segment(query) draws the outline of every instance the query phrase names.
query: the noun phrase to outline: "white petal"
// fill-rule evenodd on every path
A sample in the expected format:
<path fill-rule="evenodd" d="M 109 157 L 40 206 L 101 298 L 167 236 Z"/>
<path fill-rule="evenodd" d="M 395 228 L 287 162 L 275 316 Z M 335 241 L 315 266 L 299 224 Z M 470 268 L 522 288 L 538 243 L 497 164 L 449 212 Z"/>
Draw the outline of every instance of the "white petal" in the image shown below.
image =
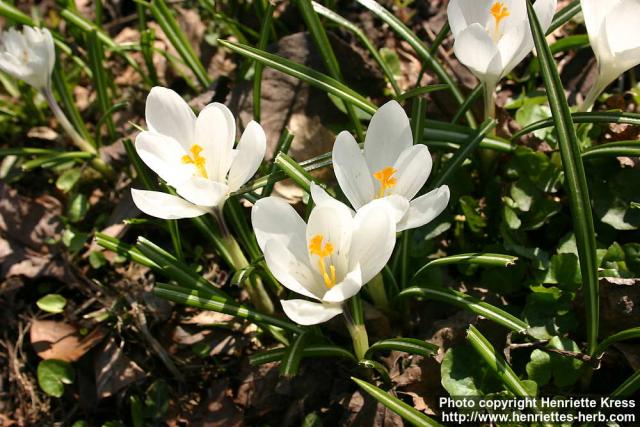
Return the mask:
<path fill-rule="evenodd" d="M 186 153 L 182 146 L 172 138 L 152 132 L 144 131 L 136 136 L 135 147 L 137 153 L 145 164 L 170 185 L 175 187 L 190 178 L 196 171 L 193 165 L 183 163 L 182 158 Z"/>
<path fill-rule="evenodd" d="M 408 210 L 410 205 L 409 200 L 403 196 L 393 194 L 382 198 L 374 200 L 364 207 L 359 210 L 358 212 L 366 208 L 375 209 L 386 209 L 394 223 L 397 223 L 402 220 Z"/>
<path fill-rule="evenodd" d="M 218 103 L 213 103 L 206 106 L 200 113 L 196 122 L 196 143 L 200 145 L 203 149 L 203 155 L 206 159 L 206 167 L 209 178 L 220 182 L 224 182 L 233 160 L 232 152 L 235 142 L 236 128 L 235 119 L 232 113 L 225 105 Z M 251 134 L 248 136 L 255 136 Z"/>
<path fill-rule="evenodd" d="M 333 147 L 332 156 L 334 171 L 340 187 L 342 191 L 350 202 L 354 209 L 358 209 L 365 204 L 374 198 L 374 186 L 371 172 L 368 167 L 359 145 L 350 133 L 343 131 L 337 137 Z"/>
<path fill-rule="evenodd" d="M 176 192 L 190 202 L 202 207 L 217 207 L 222 205 L 228 196 L 229 189 L 226 185 L 203 178 L 199 176 L 193 176 L 192 178 L 181 183 L 176 188 Z"/>
<path fill-rule="evenodd" d="M 186 218 L 194 218 L 209 212 L 208 210 L 192 204 L 182 198 L 169 194 L 160 192 L 132 189 L 131 191 L 133 200 L 136 206 L 143 212 L 151 216 L 168 220 Z"/>
<path fill-rule="evenodd" d="M 279 240 L 269 240 L 266 244 L 264 252 L 266 262 L 269 269 L 280 283 L 288 289 L 301 295 L 319 300 L 326 291 L 324 285 L 316 281 L 316 276 L 305 262 L 301 260 L 299 256 L 290 252 L 288 248 Z"/>
<path fill-rule="evenodd" d="M 264 158 L 266 149 L 266 136 L 262 127 L 256 121 L 251 121 L 247 126 L 236 149 L 236 154 L 230 169 L 227 183 L 232 191 L 236 191 L 254 175 L 258 169 Z"/>
<path fill-rule="evenodd" d="M 618 7 L 611 10 L 605 21 L 605 29 L 609 45 L 613 54 L 617 56 L 627 51 L 636 50 L 640 47 L 640 0 L 628 0 L 620 3 Z M 637 65 L 640 61 L 640 56 L 636 56 L 634 62 L 628 64 L 628 68 Z"/>
<path fill-rule="evenodd" d="M 371 174 L 375 173 L 380 170 L 393 165 L 403 151 L 413 145 L 411 129 L 409 120 L 404 110 L 397 101 L 389 101 L 377 110 L 372 118 L 366 134 L 364 146 L 364 154 L 369 170 Z"/>
<path fill-rule="evenodd" d="M 161 87 L 155 87 L 151 89 L 146 101 L 146 120 L 149 130 L 171 137 L 181 144 L 185 151 L 188 151 L 194 142 L 195 134 L 195 123 L 196 117 L 192 110 L 184 100 L 173 90 Z"/>
<path fill-rule="evenodd" d="M 358 293 L 364 284 L 360 267 L 358 264 L 353 270 L 346 275 L 343 281 L 337 284 L 327 291 L 322 298 L 322 301 L 332 303 L 339 303 L 345 301 Z"/>
<path fill-rule="evenodd" d="M 411 201 L 409 210 L 404 218 L 397 226 L 397 231 L 402 231 L 422 226 L 428 223 L 437 217 L 445 209 L 448 204 L 450 195 L 449 188 L 445 185 L 433 190 L 430 192 Z"/>
<path fill-rule="evenodd" d="M 488 25 L 490 17 L 490 9 L 493 1 L 485 0 L 450 0 L 447 13 L 453 35 L 457 38 L 461 32 L 474 23 L 479 23 L 483 28 Z"/>
<path fill-rule="evenodd" d="M 426 182 L 430 174 L 432 166 L 432 158 L 426 145 L 419 144 L 409 148 L 402 153 L 393 167 L 396 169 L 397 184 L 392 189 L 393 194 L 398 194 L 410 200 L 419 192 Z"/>
<path fill-rule="evenodd" d="M 454 43 L 454 52 L 459 61 L 469 68 L 481 81 L 498 81 L 502 71 L 502 66 L 496 44 L 483 27 L 479 24 L 473 24 L 459 34 Z"/>
<path fill-rule="evenodd" d="M 362 272 L 362 282 L 367 283 L 384 268 L 390 257 L 394 249 L 396 237 L 396 223 L 387 210 L 378 208 L 372 203 L 358 211 L 354 219 L 354 229 L 349 258 L 351 265 L 359 265 Z"/>
<path fill-rule="evenodd" d="M 278 240 L 299 258 L 306 260 L 307 256 L 306 239 L 306 225 L 304 221 L 291 205 L 282 199 L 274 197 L 268 197 L 258 200 L 252 209 L 251 216 L 252 224 L 257 241 L 260 248 L 264 252 L 268 240 Z"/>
<path fill-rule="evenodd" d="M 341 203 L 331 196 L 327 192 L 324 188 L 317 184 L 311 181 L 310 186 L 310 191 L 311 197 L 316 206 L 320 206 L 326 204 L 337 203 Z"/>
<path fill-rule="evenodd" d="M 337 201 L 334 203 L 327 203 L 320 206 L 316 206 L 312 211 L 309 217 L 306 232 L 306 246 L 305 251 L 308 253 L 310 265 L 317 265 L 318 257 L 312 254 L 307 250 L 312 238 L 319 235 L 323 238 L 323 247 L 329 241 L 334 248 L 333 254 L 324 261 L 335 267 L 338 281 L 348 273 L 348 256 L 351 243 L 351 236 L 353 228 L 353 219 L 351 210 L 345 205 Z"/>
<path fill-rule="evenodd" d="M 297 299 L 295 300 L 281 300 L 282 307 L 286 315 L 292 320 L 298 324 L 303 325 L 313 325 L 325 322 L 329 320 L 337 315 L 342 313 L 342 309 L 340 305 L 335 305 L 316 303 L 304 300 Z"/>
<path fill-rule="evenodd" d="M 501 76 L 507 75 L 533 50 L 534 44 L 528 21 L 523 21 L 517 26 L 512 27 L 509 31 L 504 34 L 497 46 L 500 53 L 500 61 L 503 65 Z"/>

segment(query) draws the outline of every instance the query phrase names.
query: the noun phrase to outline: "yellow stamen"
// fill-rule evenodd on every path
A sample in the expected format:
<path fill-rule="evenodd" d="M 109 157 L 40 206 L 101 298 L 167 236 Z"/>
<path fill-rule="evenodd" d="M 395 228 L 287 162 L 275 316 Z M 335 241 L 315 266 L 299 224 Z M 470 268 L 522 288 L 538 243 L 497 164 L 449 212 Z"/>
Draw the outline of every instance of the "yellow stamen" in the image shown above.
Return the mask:
<path fill-rule="evenodd" d="M 498 38 L 500 33 L 499 27 L 502 20 L 510 15 L 508 9 L 503 2 L 497 1 L 492 6 L 490 10 L 491 15 L 493 15 L 495 22 L 495 34 Z"/>
<path fill-rule="evenodd" d="M 397 183 L 397 179 L 393 175 L 398 171 L 392 167 L 387 167 L 373 174 L 373 177 L 380 182 L 380 187 L 377 198 L 381 198 L 384 197 L 387 190 L 394 187 Z"/>
<path fill-rule="evenodd" d="M 332 264 L 329 265 L 329 272 L 326 267 L 325 259 L 333 254 L 334 250 L 332 243 L 328 241 L 323 246 L 324 236 L 319 234 L 312 237 L 309 244 L 309 250 L 312 255 L 318 256 L 318 265 L 325 284 L 330 290 L 336 283 L 336 267 Z"/>
<path fill-rule="evenodd" d="M 199 154 L 204 150 L 199 144 L 195 144 L 191 146 L 190 151 L 192 154 L 192 156 L 188 155 L 184 155 L 181 160 L 185 164 L 194 164 L 200 176 L 201 176 L 207 180 L 208 176 L 205 165 L 206 165 L 206 159 Z"/>

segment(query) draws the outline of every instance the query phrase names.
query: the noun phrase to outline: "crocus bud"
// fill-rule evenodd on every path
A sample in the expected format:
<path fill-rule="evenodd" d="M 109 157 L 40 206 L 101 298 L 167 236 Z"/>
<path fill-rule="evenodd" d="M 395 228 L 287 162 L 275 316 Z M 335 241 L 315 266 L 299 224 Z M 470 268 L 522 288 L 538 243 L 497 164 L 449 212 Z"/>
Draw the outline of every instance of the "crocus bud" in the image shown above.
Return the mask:
<path fill-rule="evenodd" d="M 41 29 L 25 26 L 22 33 L 13 28 L 0 34 L 0 69 L 16 78 L 26 82 L 35 88 L 41 90 L 48 88 L 50 84 L 50 78 L 55 62 L 55 50 L 52 35 L 46 28 Z"/>

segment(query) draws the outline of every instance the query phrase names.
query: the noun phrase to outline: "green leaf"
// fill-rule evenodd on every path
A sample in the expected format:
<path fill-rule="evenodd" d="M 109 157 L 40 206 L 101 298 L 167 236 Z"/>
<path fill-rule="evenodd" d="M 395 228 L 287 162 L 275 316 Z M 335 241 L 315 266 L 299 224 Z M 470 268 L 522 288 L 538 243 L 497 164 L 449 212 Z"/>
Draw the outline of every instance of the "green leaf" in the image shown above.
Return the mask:
<path fill-rule="evenodd" d="M 582 367 L 584 363 L 575 358 L 554 353 L 550 353 L 554 382 L 557 387 L 563 388 L 571 386 L 577 382 L 583 375 Z M 575 342 L 567 338 L 556 337 L 551 339 L 547 347 L 565 351 L 579 353 L 580 349 Z"/>
<path fill-rule="evenodd" d="M 577 321 L 572 311 L 572 302 L 570 298 L 565 297 L 559 289 L 554 287 L 535 286 L 531 288 L 532 292 L 528 296 L 522 316 L 528 323 L 531 326 L 527 332 L 530 336 L 540 340 L 551 339 L 553 336 L 565 334 L 574 330 L 577 325 Z"/>
<path fill-rule="evenodd" d="M 44 392 L 49 395 L 58 398 L 62 396 L 64 392 L 64 384 L 72 384 L 75 380 L 75 373 L 72 365 L 67 362 L 53 359 L 41 361 L 38 365 L 37 370 L 38 383 Z"/>
<path fill-rule="evenodd" d="M 553 255 L 551 259 L 549 269 L 543 283 L 550 284 L 555 284 L 564 290 L 574 291 L 579 288 L 581 281 L 580 272 L 577 255 L 564 253 L 562 254 Z"/>
<path fill-rule="evenodd" d="M 569 21 L 576 15 L 581 11 L 581 7 L 580 0 L 574 0 L 560 11 L 556 13 L 550 26 L 546 34 L 549 35 Z"/>
<path fill-rule="evenodd" d="M 486 218 L 481 214 L 478 202 L 470 196 L 463 196 L 459 201 L 460 206 L 465 219 L 464 223 L 468 225 L 470 230 L 474 233 L 481 233 L 487 225 Z"/>
<path fill-rule="evenodd" d="M 426 415 L 377 387 L 357 378 L 351 377 L 352 380 L 366 392 L 373 397 L 379 402 L 400 416 L 412 425 L 421 427 L 432 426 L 440 426 L 440 424 Z"/>
<path fill-rule="evenodd" d="M 444 288 L 411 287 L 400 292 L 396 298 L 416 297 L 429 298 L 457 306 L 487 318 L 517 333 L 523 332 L 530 327 L 526 322 L 514 316 L 499 308 L 457 291 Z"/>
<path fill-rule="evenodd" d="M 376 107 L 364 97 L 338 81 L 324 74 L 303 65 L 295 63 L 282 57 L 248 46 L 220 39 L 219 43 L 235 52 L 244 56 L 260 62 L 269 67 L 299 79 L 328 93 L 335 95 L 344 101 L 353 105 L 371 114 L 375 113 Z"/>
<path fill-rule="evenodd" d="M 482 396 L 502 389 L 501 385 L 493 374 L 488 371 L 487 365 L 481 362 L 474 351 L 469 344 L 463 344 L 448 349 L 443 359 L 441 366 L 441 383 L 450 396 L 460 397 L 471 396 Z"/>
<path fill-rule="evenodd" d="M 64 245 L 68 248 L 71 253 L 76 253 L 81 250 L 89 237 L 89 233 L 78 232 L 70 228 L 66 228 L 63 233 L 62 237 L 62 241 Z"/>
<path fill-rule="evenodd" d="M 88 199 L 83 193 L 78 193 L 71 197 L 67 210 L 67 212 L 70 222 L 75 223 L 81 221 L 86 215 L 88 211 L 89 207 Z"/>
<path fill-rule="evenodd" d="M 107 260 L 103 253 L 100 251 L 92 251 L 89 255 L 89 262 L 92 268 L 94 269 L 98 269 L 102 267 L 107 264 Z"/>
<path fill-rule="evenodd" d="M 529 379 L 535 381 L 539 386 L 543 386 L 549 383 L 552 373 L 551 358 L 549 354 L 539 349 L 535 349 L 530 356 L 530 362 L 527 363 L 526 368 L 527 374 Z"/>
<path fill-rule="evenodd" d="M 379 341 L 370 346 L 365 355 L 365 359 L 370 359 L 373 354 L 379 351 L 391 350 L 400 351 L 412 354 L 415 354 L 427 357 L 431 356 L 438 351 L 439 347 L 437 345 L 417 339 L 411 338 L 393 338 Z"/>
<path fill-rule="evenodd" d="M 36 303 L 41 310 L 51 313 L 62 313 L 67 302 L 67 300 L 62 296 L 58 294 L 49 294 L 39 299 Z"/>
<path fill-rule="evenodd" d="M 83 171 L 79 168 L 71 168 L 66 171 L 61 175 L 60 175 L 56 181 L 56 187 L 60 190 L 66 193 L 71 191 L 75 186 L 81 177 Z"/>
<path fill-rule="evenodd" d="M 595 234 L 588 188 L 578 140 L 570 111 L 556 65 L 535 12 L 531 3 L 527 0 L 527 10 L 536 48 L 557 134 L 565 175 L 566 188 L 568 193 L 579 255 L 583 284 L 582 288 L 585 300 L 586 314 L 587 341 L 588 353 L 592 355 L 596 349 L 599 326 L 599 287 L 597 273 L 596 250 Z"/>
<path fill-rule="evenodd" d="M 511 391 L 515 395 L 519 397 L 531 397 L 536 395 L 536 392 L 532 393 L 528 385 L 522 383 L 518 377 L 507 363 L 495 350 L 486 338 L 472 325 L 468 328 L 467 339 L 477 352 L 481 356 L 491 369 L 502 381 L 507 390 Z"/>

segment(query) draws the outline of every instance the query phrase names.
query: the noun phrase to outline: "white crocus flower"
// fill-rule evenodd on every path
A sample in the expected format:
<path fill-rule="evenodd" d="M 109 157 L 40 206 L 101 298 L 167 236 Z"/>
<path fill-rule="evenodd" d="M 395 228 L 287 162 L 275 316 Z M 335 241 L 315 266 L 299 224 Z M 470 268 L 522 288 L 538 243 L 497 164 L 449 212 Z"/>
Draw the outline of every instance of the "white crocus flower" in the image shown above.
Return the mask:
<path fill-rule="evenodd" d="M 44 90 L 50 86 L 50 78 L 55 62 L 55 52 L 53 39 L 49 30 L 24 26 L 22 33 L 13 28 L 0 34 L 0 69 L 14 77 L 22 80 L 39 90 Z"/>
<path fill-rule="evenodd" d="M 432 167 L 432 159 L 427 147 L 422 144 L 413 145 L 413 139 L 409 119 L 400 105 L 395 101 L 390 101 L 381 107 L 372 117 L 365 139 L 363 153 L 352 135 L 345 131 L 338 135 L 332 151 L 334 171 L 341 189 L 353 207 L 358 211 L 374 200 L 381 199 L 387 202 L 394 208 L 398 231 L 420 227 L 437 217 L 447 206 L 449 199 L 449 188 L 445 185 L 419 197 L 414 198 L 427 181 Z"/>
<path fill-rule="evenodd" d="M 459 61 L 470 69 L 485 86 L 486 114 L 491 118 L 494 114 L 493 93 L 498 82 L 515 68 L 535 47 L 529 24 L 525 0 L 451 0 L 448 7 L 448 20 L 455 39 L 454 52 Z M 544 32 L 550 27 L 557 4 L 557 0 L 536 0 L 534 7 Z M 605 2 L 610 0 L 595 0 Z"/>
<path fill-rule="evenodd" d="M 395 224 L 385 204 L 372 204 L 354 214 L 352 210 L 342 203 L 327 196 L 321 188 L 312 183 L 310 191 L 315 204 L 307 224 L 287 201 L 274 197 L 268 197 L 259 200 L 252 209 L 252 222 L 258 243 L 264 254 L 267 265 L 278 281 L 289 290 L 313 300 L 295 299 L 281 301 L 284 311 L 289 318 L 301 325 L 310 325 L 325 322 L 342 312 L 342 303 L 359 292 L 362 287 L 383 269 L 392 254 L 395 243 Z"/>
<path fill-rule="evenodd" d="M 266 147 L 266 136 L 261 126 L 255 122 L 250 122 L 235 149 L 236 125 L 233 115 L 224 105 L 217 103 L 208 104 L 197 117 L 185 101 L 172 90 L 155 86 L 146 99 L 146 120 L 149 130 L 140 133 L 136 138 L 135 147 L 139 156 L 159 177 L 176 190 L 179 197 L 166 193 L 132 189 L 133 200 L 138 208 L 149 215 L 164 219 L 190 218 L 213 212 L 224 204 L 230 193 L 236 191 L 253 176 L 264 158 Z"/>
<path fill-rule="evenodd" d="M 597 81 L 584 102 L 582 109 L 587 110 L 591 108 L 597 98 L 606 88 L 611 83 L 624 72 L 640 64 L 640 0 L 581 0 L 581 5 L 591 45 L 597 59 L 599 67 L 599 73 Z"/>

